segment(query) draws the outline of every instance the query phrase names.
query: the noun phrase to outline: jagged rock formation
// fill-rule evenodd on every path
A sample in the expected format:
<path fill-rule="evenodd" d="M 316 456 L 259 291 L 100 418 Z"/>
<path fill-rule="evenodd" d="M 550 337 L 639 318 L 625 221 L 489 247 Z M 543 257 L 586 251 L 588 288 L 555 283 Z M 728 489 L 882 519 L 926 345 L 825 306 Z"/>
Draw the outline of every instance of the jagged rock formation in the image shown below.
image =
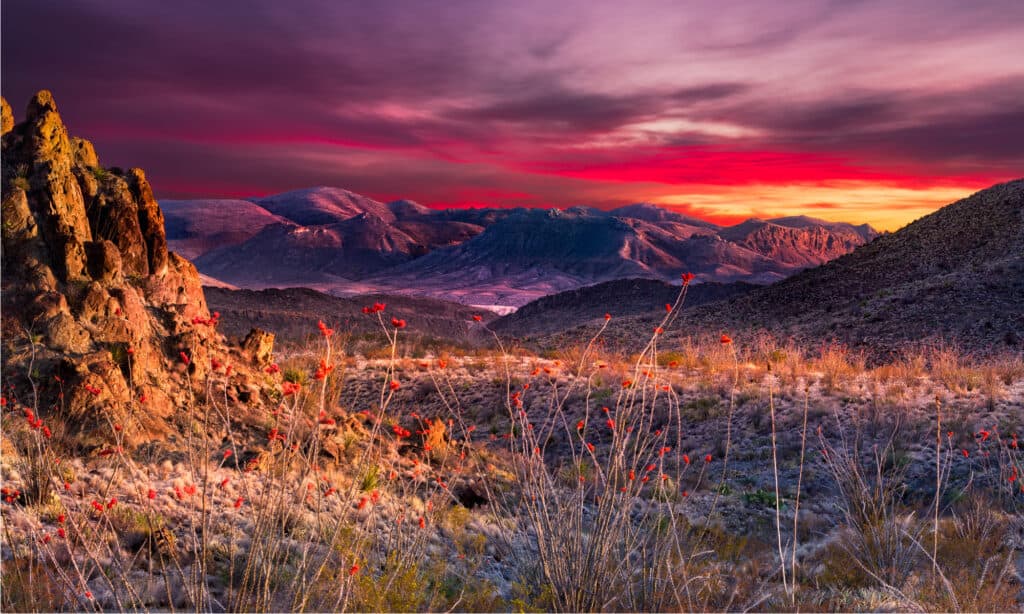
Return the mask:
<path fill-rule="evenodd" d="M 163 216 L 142 170 L 103 169 L 91 143 L 69 135 L 50 91 L 37 92 L 28 105 L 24 121 L 15 125 L 7 101 L 3 102 L 3 289 L 4 385 L 27 386 L 33 380 L 40 398 L 63 399 L 57 408 L 74 442 L 87 447 L 101 445 L 112 423 L 121 425 L 128 445 L 162 434 L 169 428 L 167 418 L 187 401 L 191 384 L 205 378 L 213 358 L 240 366 L 241 354 L 232 355 L 221 343 L 209 312 L 195 266 L 168 250 Z M 232 395 L 251 385 L 245 373 L 237 374 Z"/>

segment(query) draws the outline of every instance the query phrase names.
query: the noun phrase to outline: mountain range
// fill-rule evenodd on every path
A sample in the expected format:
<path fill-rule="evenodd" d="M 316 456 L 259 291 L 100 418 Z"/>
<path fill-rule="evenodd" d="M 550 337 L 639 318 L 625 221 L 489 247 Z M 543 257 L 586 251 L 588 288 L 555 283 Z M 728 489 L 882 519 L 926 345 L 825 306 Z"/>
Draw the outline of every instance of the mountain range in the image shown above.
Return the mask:
<path fill-rule="evenodd" d="M 712 336 L 727 331 L 737 337 L 761 331 L 813 343 L 840 342 L 883 359 L 916 344 L 950 343 L 977 355 L 1024 350 L 1024 178 L 984 189 L 820 266 L 796 274 L 774 284 L 750 289 L 712 304 L 687 301 L 688 309 L 676 329 L 667 332 L 666 344 L 674 337 L 701 331 Z M 594 313 L 594 303 L 616 304 L 608 287 L 599 285 L 546 297 L 490 324 L 491 328 L 514 336 L 531 337 L 534 343 L 546 347 L 580 335 L 579 326 L 595 329 L 603 323 L 602 314 Z M 645 314 L 633 308 L 623 310 L 626 322 L 610 329 L 608 335 L 627 346 L 643 342 L 661 315 L 660 306 L 668 300 L 668 289 L 648 284 L 634 284 L 628 290 L 630 305 L 648 305 Z M 526 313 L 533 321 L 549 323 L 532 328 L 523 325 Z M 551 323 L 560 323 L 557 333 Z"/>
<path fill-rule="evenodd" d="M 727 228 L 644 202 L 607 211 L 586 207 L 564 209 L 431 209 L 407 200 L 384 203 L 338 188 L 316 187 L 250 200 L 162 200 L 170 247 L 195 260 L 198 270 L 213 280 L 244 288 L 303 286 L 343 295 L 375 291 L 421 295 L 474 305 L 513 308 L 545 295 L 615 279 L 638 278 L 673 280 L 683 271 L 698 273 L 701 281 L 770 283 L 845 254 L 879 235 L 871 226 L 829 222 L 807 217 L 750 220 Z"/>

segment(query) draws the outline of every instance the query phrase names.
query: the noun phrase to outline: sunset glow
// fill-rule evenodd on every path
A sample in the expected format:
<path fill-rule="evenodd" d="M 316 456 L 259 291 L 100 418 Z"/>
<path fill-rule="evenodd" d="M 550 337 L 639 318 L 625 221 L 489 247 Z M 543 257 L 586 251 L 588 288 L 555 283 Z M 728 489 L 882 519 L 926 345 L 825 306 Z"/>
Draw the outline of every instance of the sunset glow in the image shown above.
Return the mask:
<path fill-rule="evenodd" d="M 381 200 L 408 198 L 433 207 L 619 205 L 648 200 L 718 222 L 799 214 L 872 225 L 889 231 L 983 187 L 1022 175 L 1024 133 L 1024 2 L 838 2 L 810 0 L 769 5 L 719 2 L 559 3 L 557 11 L 545 2 L 204 3 L 54 2 L 28 0 L 3 3 L 3 92 L 20 119 L 24 102 L 36 89 L 51 88 L 72 131 L 91 136 L 107 165 L 144 166 L 159 198 L 258 196 L 313 185 L 339 186 Z"/>

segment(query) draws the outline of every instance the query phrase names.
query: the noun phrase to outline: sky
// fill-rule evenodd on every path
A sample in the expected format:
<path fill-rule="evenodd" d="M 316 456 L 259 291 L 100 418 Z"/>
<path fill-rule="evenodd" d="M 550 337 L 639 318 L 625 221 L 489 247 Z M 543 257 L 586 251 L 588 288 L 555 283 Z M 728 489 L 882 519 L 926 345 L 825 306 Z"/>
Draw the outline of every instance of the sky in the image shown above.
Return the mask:
<path fill-rule="evenodd" d="M 963 2 L 959 0 L 631 1 L 566 0 L 558 1 L 278 1 L 5 0 L 0 8 L 0 88 L 20 119 L 33 91 L 50 88 L 72 133 L 92 140 L 105 166 L 144 167 L 158 198 L 249 197 L 316 185 L 338 186 L 385 201 L 406 198 L 434 207 L 588 205 L 607 208 L 646 200 L 724 224 L 759 217 L 803 214 L 892 230 L 986 186 L 1024 174 L 1024 1 Z"/>

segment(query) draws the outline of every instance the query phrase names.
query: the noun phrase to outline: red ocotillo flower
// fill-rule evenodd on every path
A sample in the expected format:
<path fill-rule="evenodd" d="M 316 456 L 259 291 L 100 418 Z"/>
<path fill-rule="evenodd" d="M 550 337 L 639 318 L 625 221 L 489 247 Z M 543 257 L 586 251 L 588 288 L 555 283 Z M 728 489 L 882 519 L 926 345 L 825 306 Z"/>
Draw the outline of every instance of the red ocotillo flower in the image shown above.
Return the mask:
<path fill-rule="evenodd" d="M 663 328 L 659 326 L 654 329 L 654 333 L 655 335 L 659 335 L 663 333 L 664 332 Z"/>
<path fill-rule="evenodd" d="M 66 537 L 66 532 L 64 528 L 60 526 L 57 530 L 57 534 L 60 538 L 65 539 Z"/>
<path fill-rule="evenodd" d="M 244 501 L 243 497 L 240 496 L 235 500 L 233 505 L 235 509 L 237 509 L 241 507 Z"/>
<path fill-rule="evenodd" d="M 268 374 L 272 374 L 279 373 L 281 370 L 278 364 L 274 363 L 265 368 L 265 372 Z"/>
<path fill-rule="evenodd" d="M 420 529 L 424 529 L 426 525 L 425 518 L 421 516 L 418 523 Z"/>
<path fill-rule="evenodd" d="M 482 316 L 478 315 L 474 315 L 473 314 L 472 319 L 477 322 L 481 322 L 482 320 Z"/>
<path fill-rule="evenodd" d="M 969 451 L 966 449 L 962 449 L 962 454 L 964 458 L 968 458 L 969 456 Z"/>
<path fill-rule="evenodd" d="M 297 393 L 301 389 L 301 385 L 294 382 L 289 382 L 287 381 L 282 384 L 282 393 L 286 396 L 292 395 Z"/>
<path fill-rule="evenodd" d="M 712 462 L 712 456 L 711 454 L 707 454 L 704 459 L 706 463 L 708 463 Z"/>
<path fill-rule="evenodd" d="M 397 391 L 401 386 L 400 382 L 396 380 L 391 380 L 390 384 L 389 385 L 390 390 L 395 391 Z"/>
<path fill-rule="evenodd" d="M 180 359 L 182 363 L 186 365 L 186 366 L 190 364 L 191 360 L 187 354 L 183 351 L 182 350 L 179 354 Z"/>
<path fill-rule="evenodd" d="M 148 499 L 152 500 L 156 499 L 157 494 L 156 490 L 150 488 L 147 493 L 147 495 Z"/>
<path fill-rule="evenodd" d="M 357 564 L 353 564 L 349 569 L 349 576 L 353 576 L 357 574 L 360 570 L 360 566 Z"/>
<path fill-rule="evenodd" d="M 323 337 L 327 338 L 333 335 L 334 331 L 333 329 L 328 328 L 326 324 L 321 320 L 319 320 L 317 325 L 320 332 Z"/>
<path fill-rule="evenodd" d="M 586 445 L 589 452 L 593 453 L 595 449 L 594 445 L 593 444 L 588 442 Z"/>
<path fill-rule="evenodd" d="M 611 315 L 610 313 L 605 313 L 604 318 L 606 321 L 610 320 L 612 316 Z"/>
<path fill-rule="evenodd" d="M 634 383 L 630 380 L 624 380 L 621 385 L 622 385 L 622 388 L 629 388 Z"/>
<path fill-rule="evenodd" d="M 330 365 L 323 359 L 321 359 L 319 366 L 314 375 L 316 380 L 323 380 L 335 369 L 334 365 Z"/>
<path fill-rule="evenodd" d="M 686 454 L 684 454 L 682 458 L 684 462 L 686 465 L 690 465 L 691 463 L 690 457 Z"/>
<path fill-rule="evenodd" d="M 722 334 L 720 338 L 720 343 L 724 345 L 730 344 L 732 343 L 732 339 L 727 335 L 726 334 Z"/>
<path fill-rule="evenodd" d="M 672 308 L 671 304 L 667 303 L 665 305 L 665 311 L 668 312 L 666 313 L 671 312 Z"/>
<path fill-rule="evenodd" d="M 577 422 L 576 428 L 577 430 L 581 430 L 585 427 L 585 423 L 582 419 Z"/>
<path fill-rule="evenodd" d="M 692 273 L 688 272 L 682 274 L 681 277 L 682 280 L 684 285 L 689 284 L 695 277 L 696 276 Z"/>
<path fill-rule="evenodd" d="M 404 328 L 406 325 L 406 321 L 403 319 L 392 318 L 391 322 L 393 327 L 398 328 Z"/>
<path fill-rule="evenodd" d="M 609 429 L 614 430 L 615 428 L 615 424 L 614 420 L 609 418 L 606 422 L 606 426 L 607 425 Z"/>

